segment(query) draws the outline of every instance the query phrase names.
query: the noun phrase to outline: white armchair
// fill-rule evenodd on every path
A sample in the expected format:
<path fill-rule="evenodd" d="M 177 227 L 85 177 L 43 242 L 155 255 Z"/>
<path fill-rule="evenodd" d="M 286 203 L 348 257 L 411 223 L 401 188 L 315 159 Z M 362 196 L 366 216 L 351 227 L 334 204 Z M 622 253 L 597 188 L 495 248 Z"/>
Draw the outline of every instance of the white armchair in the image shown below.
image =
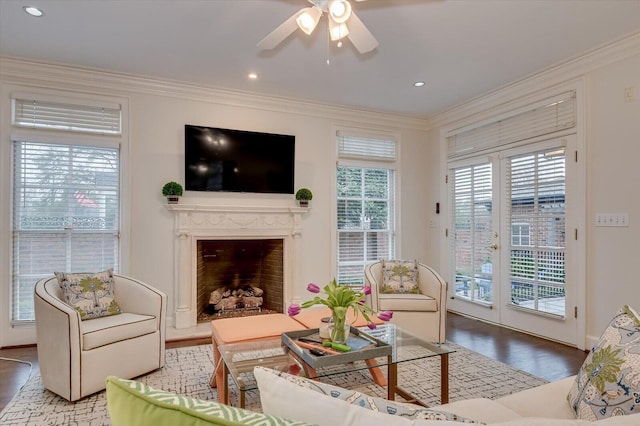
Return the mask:
<path fill-rule="evenodd" d="M 423 339 L 434 342 L 445 343 L 446 312 L 447 284 L 437 272 L 427 265 L 418 263 L 418 284 L 421 294 L 383 294 L 379 291 L 383 281 L 382 262 L 379 261 L 365 266 L 365 278 L 367 285 L 371 286 L 370 302 L 373 309 L 379 311 L 392 310 L 393 316 L 391 322 Z"/>
<path fill-rule="evenodd" d="M 123 313 L 116 315 L 81 321 L 79 313 L 63 301 L 62 293 L 56 277 L 45 278 L 37 282 L 34 296 L 37 339 L 38 360 L 43 383 L 46 388 L 70 401 L 74 401 L 104 389 L 106 377 L 112 375 L 124 378 L 133 378 L 164 366 L 165 360 L 165 322 L 167 297 L 163 292 L 132 278 L 113 274 L 117 302 Z"/>

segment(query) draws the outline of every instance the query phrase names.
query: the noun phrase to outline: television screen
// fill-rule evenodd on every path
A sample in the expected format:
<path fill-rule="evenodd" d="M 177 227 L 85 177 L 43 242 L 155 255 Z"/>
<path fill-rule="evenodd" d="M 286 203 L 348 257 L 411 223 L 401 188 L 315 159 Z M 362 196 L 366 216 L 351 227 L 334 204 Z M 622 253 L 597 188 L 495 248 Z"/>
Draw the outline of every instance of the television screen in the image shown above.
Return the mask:
<path fill-rule="evenodd" d="M 214 191 L 293 194 L 294 182 L 295 136 L 185 125 L 185 190 L 200 191 Z"/>

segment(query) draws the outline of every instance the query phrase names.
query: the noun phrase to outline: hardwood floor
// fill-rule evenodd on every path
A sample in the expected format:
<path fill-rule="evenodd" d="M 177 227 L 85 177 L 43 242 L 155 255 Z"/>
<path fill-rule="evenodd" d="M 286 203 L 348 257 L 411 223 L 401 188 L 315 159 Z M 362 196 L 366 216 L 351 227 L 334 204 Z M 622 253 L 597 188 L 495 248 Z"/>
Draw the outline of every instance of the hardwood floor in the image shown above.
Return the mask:
<path fill-rule="evenodd" d="M 587 355 L 587 352 L 561 344 L 505 328 L 500 327 L 460 315 L 449 313 L 447 317 L 447 340 L 499 361 L 547 380 L 553 381 L 576 374 Z"/>
<path fill-rule="evenodd" d="M 507 329 L 455 314 L 449 313 L 447 319 L 447 340 L 547 380 L 552 381 L 576 374 L 587 354 L 577 349 Z M 30 370 L 28 365 L 12 361 L 0 360 L 0 411 L 4 408 L 13 396 L 28 379 Z M 32 363 L 34 372 L 38 370 L 37 351 L 35 346 L 0 349 L 0 357 L 22 360 Z M 167 342 L 166 348 L 171 348 L 211 343 L 209 338 Z"/>

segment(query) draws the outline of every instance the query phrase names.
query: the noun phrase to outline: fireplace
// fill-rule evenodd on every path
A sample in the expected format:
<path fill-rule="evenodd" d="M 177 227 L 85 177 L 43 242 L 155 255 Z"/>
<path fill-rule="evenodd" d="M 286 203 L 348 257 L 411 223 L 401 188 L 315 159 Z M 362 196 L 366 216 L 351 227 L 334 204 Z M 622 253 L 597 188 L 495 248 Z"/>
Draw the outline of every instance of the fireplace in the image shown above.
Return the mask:
<path fill-rule="evenodd" d="M 245 275 L 261 275 L 261 286 L 265 286 L 265 302 L 269 305 L 264 309 L 272 309 L 277 312 L 283 312 L 291 300 L 293 283 L 299 281 L 299 243 L 301 236 L 301 218 L 308 208 L 281 206 L 221 206 L 178 204 L 165 204 L 166 208 L 174 214 L 174 297 L 168 313 L 169 325 L 173 319 L 175 329 L 187 329 L 195 327 L 206 297 L 209 290 L 199 290 L 198 279 L 199 268 L 215 270 L 211 275 L 220 275 L 232 280 L 230 284 L 239 283 L 246 279 Z M 244 268 L 234 270 L 229 264 L 246 262 L 241 258 L 233 261 L 225 260 L 218 266 L 205 265 L 207 259 L 213 262 L 217 256 L 224 258 L 231 255 L 234 251 L 241 252 L 263 252 L 262 261 L 263 268 L 249 274 Z M 271 262 L 281 262 L 280 272 L 265 272 L 264 265 Z M 265 277 L 272 274 L 281 276 L 277 285 L 271 284 Z M 201 283 L 200 288 L 209 286 Z M 277 257 L 282 260 L 273 261 Z"/>
<path fill-rule="evenodd" d="M 198 322 L 206 322 L 214 318 L 263 313 L 283 313 L 283 293 L 284 271 L 283 253 L 284 243 L 283 239 L 250 239 L 248 240 L 197 240 L 197 318 Z"/>

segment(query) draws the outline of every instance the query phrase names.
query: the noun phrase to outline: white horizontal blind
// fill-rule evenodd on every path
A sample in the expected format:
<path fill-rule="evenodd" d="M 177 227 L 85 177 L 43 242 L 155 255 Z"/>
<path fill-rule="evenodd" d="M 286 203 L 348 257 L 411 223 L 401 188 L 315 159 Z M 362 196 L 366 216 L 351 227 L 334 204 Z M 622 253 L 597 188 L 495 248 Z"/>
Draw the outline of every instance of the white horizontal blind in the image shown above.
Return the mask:
<path fill-rule="evenodd" d="M 364 285 L 364 268 L 366 264 L 383 258 L 388 259 L 395 257 L 395 171 L 392 163 L 396 158 L 396 142 L 388 139 L 346 135 L 339 132 L 337 136 L 338 156 L 346 160 L 337 166 L 337 263 L 338 267 L 337 280 L 339 284 L 357 286 Z M 367 160 L 366 168 L 356 163 L 351 164 L 347 159 Z"/>
<path fill-rule="evenodd" d="M 513 112 L 508 116 L 484 123 L 475 127 L 461 129 L 451 132 L 447 138 L 448 148 L 448 158 L 455 158 L 465 155 L 483 151 L 490 151 L 512 143 L 552 133 L 558 131 L 574 127 L 576 123 L 576 101 L 574 92 L 568 92 L 545 100 Z"/>
<path fill-rule="evenodd" d="M 339 158 L 352 158 L 373 160 L 382 161 L 395 161 L 396 157 L 396 145 L 394 140 L 355 136 L 344 134 L 339 131 L 337 136 L 338 150 Z"/>
<path fill-rule="evenodd" d="M 363 271 L 366 264 L 382 258 L 387 259 L 394 257 L 394 210 L 395 198 L 394 183 L 395 179 L 393 169 L 381 169 L 339 166 L 337 172 L 338 197 L 337 204 L 338 260 L 338 280 L 339 284 L 356 285 L 364 285 Z"/>
<path fill-rule="evenodd" d="M 29 321 L 34 320 L 33 305 L 33 288 L 38 279 L 52 275 L 55 271 L 78 272 L 95 272 L 111 268 L 118 269 L 119 237 L 119 150 L 115 148 L 102 148 L 87 146 L 38 143 L 14 141 L 13 160 L 14 167 L 13 186 L 13 235 L 12 322 Z"/>
<path fill-rule="evenodd" d="M 565 187 L 566 183 L 565 148 L 556 148 L 540 152 L 530 153 L 509 158 L 506 172 L 507 192 L 510 201 L 506 207 L 512 231 L 522 228 L 523 224 L 527 224 L 529 229 L 529 237 L 525 239 L 511 237 L 510 260 L 511 303 L 526 308 L 564 316 L 565 310 L 565 213 Z"/>
<path fill-rule="evenodd" d="M 452 265 L 456 283 L 454 290 L 456 296 L 483 303 L 490 303 L 493 299 L 493 291 L 491 280 L 483 276 L 482 266 L 486 262 L 492 263 L 492 251 L 491 246 L 493 235 L 492 207 L 493 203 L 492 163 L 480 163 L 475 165 L 457 167 L 451 171 L 452 180 L 450 198 L 453 205 L 450 212 L 454 233 L 450 248 Z"/>
<path fill-rule="evenodd" d="M 60 130 L 75 132 L 81 132 L 96 133 L 108 135 L 121 135 L 121 113 L 120 108 L 99 106 L 79 105 L 32 99 L 13 99 L 13 126 Z"/>

